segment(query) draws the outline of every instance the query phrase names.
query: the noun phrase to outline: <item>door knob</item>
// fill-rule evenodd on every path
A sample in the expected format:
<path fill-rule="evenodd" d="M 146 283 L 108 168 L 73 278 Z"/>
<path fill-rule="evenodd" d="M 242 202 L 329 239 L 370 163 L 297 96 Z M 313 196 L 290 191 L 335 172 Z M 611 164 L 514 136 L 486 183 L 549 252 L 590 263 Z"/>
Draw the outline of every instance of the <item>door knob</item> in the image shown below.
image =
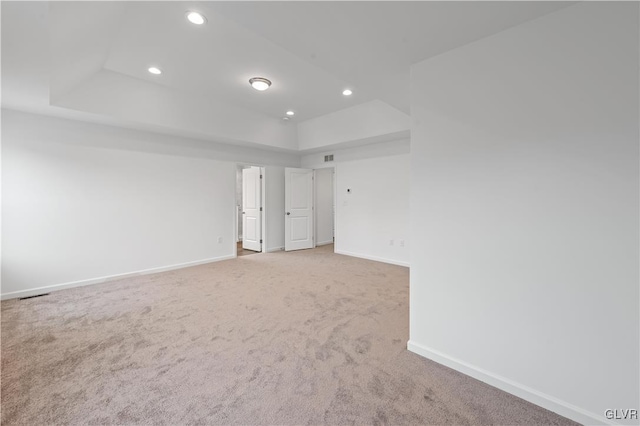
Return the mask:
<path fill-rule="evenodd" d="M 286 212 L 287 215 L 290 215 L 290 212 Z"/>

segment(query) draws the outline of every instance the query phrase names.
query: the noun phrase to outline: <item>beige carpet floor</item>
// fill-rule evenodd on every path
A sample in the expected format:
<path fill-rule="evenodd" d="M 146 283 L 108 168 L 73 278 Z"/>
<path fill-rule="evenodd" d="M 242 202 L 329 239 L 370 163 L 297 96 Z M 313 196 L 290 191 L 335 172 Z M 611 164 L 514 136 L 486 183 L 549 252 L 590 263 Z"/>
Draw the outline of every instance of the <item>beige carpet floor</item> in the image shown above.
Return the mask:
<path fill-rule="evenodd" d="M 1 400 L 2 425 L 87 424 L 428 424 L 574 424 L 564 418 L 407 351 L 409 274 L 406 268 L 333 254 L 331 245 L 317 249 L 291 253 L 258 254 L 227 261 L 51 293 L 44 298 L 2 301 Z"/>

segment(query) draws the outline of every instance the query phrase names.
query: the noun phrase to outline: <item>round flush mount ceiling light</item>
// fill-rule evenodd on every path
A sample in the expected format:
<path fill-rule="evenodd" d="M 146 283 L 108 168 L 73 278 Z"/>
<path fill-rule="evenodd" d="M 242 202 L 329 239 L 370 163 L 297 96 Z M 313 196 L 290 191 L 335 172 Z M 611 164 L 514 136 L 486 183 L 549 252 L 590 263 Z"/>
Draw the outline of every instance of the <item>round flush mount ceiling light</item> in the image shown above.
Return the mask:
<path fill-rule="evenodd" d="M 148 72 L 155 75 L 159 75 L 162 74 L 162 70 L 157 67 L 153 66 L 152 66 L 148 68 Z"/>
<path fill-rule="evenodd" d="M 255 77 L 250 79 L 249 78 L 249 82 L 253 88 L 259 91 L 263 91 L 268 89 L 271 85 L 271 81 L 265 78 L 259 77 Z"/>
<path fill-rule="evenodd" d="M 295 115 L 295 112 L 290 110 L 286 112 L 287 117 L 288 116 L 292 116 Z"/>
<path fill-rule="evenodd" d="M 353 91 L 349 89 L 345 89 L 342 93 L 344 96 L 348 96 L 352 95 Z"/>
<path fill-rule="evenodd" d="M 188 11 L 186 14 L 187 19 L 192 23 L 196 25 L 202 25 L 206 23 L 206 18 L 201 14 L 197 12 L 193 11 Z"/>

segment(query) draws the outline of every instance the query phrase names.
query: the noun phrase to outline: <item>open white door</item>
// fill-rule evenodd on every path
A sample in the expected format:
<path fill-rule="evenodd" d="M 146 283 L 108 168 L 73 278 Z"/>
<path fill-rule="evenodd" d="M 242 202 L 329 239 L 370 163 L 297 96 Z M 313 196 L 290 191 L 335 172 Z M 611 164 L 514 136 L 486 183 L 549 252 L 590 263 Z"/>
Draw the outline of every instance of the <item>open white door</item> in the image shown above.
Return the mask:
<path fill-rule="evenodd" d="M 261 182 L 261 169 L 258 167 L 253 167 L 242 170 L 242 195 L 243 229 L 243 236 L 242 245 L 245 250 L 262 251 L 262 233 L 261 228 L 262 222 L 261 191 L 262 187 Z"/>
<path fill-rule="evenodd" d="M 285 251 L 314 248 L 313 235 L 314 226 L 313 223 L 313 170 L 309 169 L 285 168 Z"/>

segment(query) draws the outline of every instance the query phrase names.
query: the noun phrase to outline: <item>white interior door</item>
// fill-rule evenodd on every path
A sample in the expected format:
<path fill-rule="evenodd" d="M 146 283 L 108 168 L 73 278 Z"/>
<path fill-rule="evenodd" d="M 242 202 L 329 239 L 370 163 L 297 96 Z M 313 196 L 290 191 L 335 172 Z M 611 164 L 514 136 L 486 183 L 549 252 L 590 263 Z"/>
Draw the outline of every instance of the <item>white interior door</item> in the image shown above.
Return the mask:
<path fill-rule="evenodd" d="M 309 169 L 285 168 L 285 251 L 314 248 L 313 233 L 314 229 L 313 220 L 313 170 Z"/>
<path fill-rule="evenodd" d="M 262 251 L 262 232 L 261 228 L 262 222 L 261 191 L 262 187 L 261 182 L 261 169 L 258 167 L 252 167 L 242 170 L 242 191 L 243 241 L 242 247 L 249 250 L 258 251 Z"/>

